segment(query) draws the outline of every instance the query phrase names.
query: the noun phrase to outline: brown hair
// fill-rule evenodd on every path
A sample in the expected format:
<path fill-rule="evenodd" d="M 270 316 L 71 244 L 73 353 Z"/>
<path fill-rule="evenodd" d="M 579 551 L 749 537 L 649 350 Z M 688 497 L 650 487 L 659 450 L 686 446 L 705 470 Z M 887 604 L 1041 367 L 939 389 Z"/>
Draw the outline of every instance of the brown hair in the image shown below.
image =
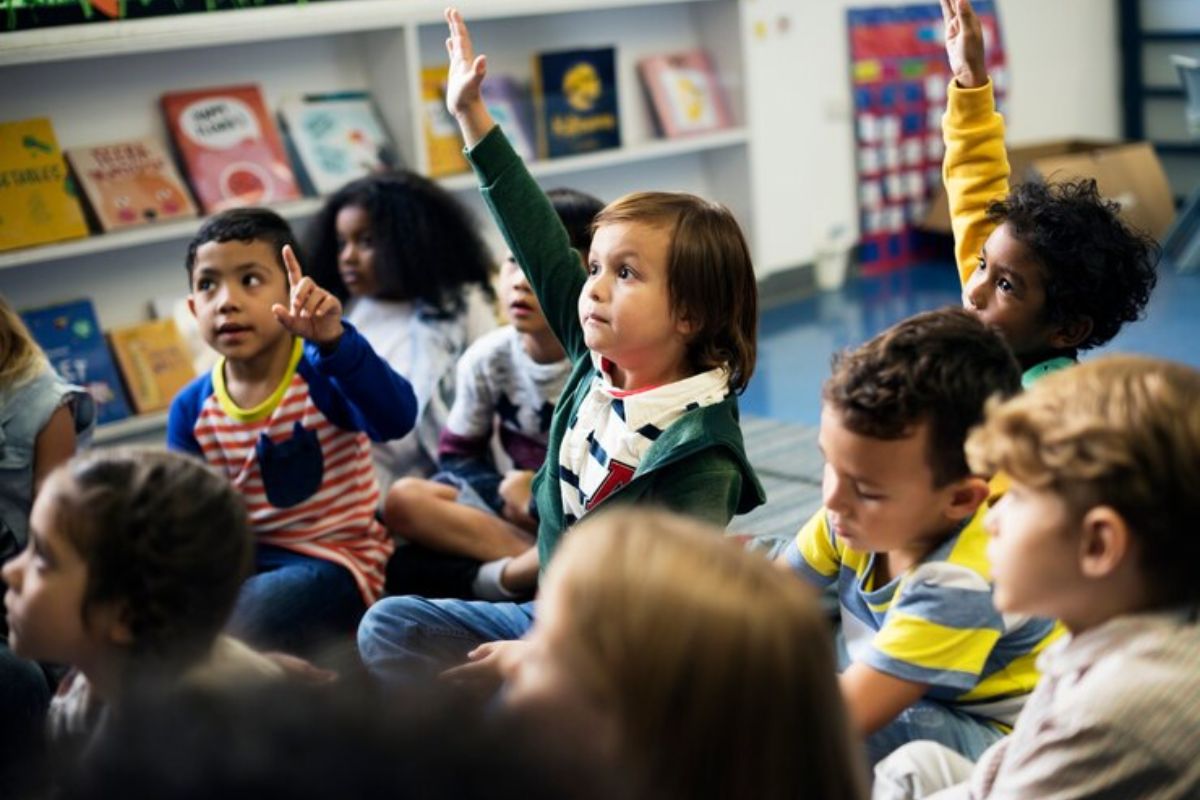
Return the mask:
<path fill-rule="evenodd" d="M 13 309 L 4 296 L 0 294 L 0 387 L 8 387 L 18 385 L 34 377 L 47 363 L 43 352 L 34 340 L 18 314 Z"/>
<path fill-rule="evenodd" d="M 937 488 L 970 474 L 962 448 L 969 429 L 982 419 L 986 401 L 993 395 L 1009 396 L 1019 391 L 1021 374 L 1018 364 L 1002 337 L 960 307 L 917 314 L 889 328 L 856 349 L 835 355 L 832 376 L 824 383 L 823 401 L 839 413 L 844 426 L 861 435 L 890 441 L 906 437 L 921 423 L 928 422 L 928 461 Z"/>
<path fill-rule="evenodd" d="M 132 449 L 93 451 L 77 456 L 52 474 L 56 522 L 83 557 L 89 571 L 82 612 L 99 603 L 116 602 L 124 605 L 125 621 L 132 633 L 131 651 L 135 658 L 153 665 L 186 667 L 203 656 L 226 621 L 251 562 L 252 540 L 244 502 L 228 481 L 195 459 L 178 453 Z"/>
<path fill-rule="evenodd" d="M 697 372 L 722 367 L 728 369 L 730 390 L 741 393 L 755 370 L 757 327 L 757 285 L 748 247 L 737 221 L 728 208 L 687 193 L 643 192 L 626 195 L 604 208 L 595 219 L 594 228 L 622 221 L 667 227 L 671 232 L 667 277 L 673 310 L 677 318 L 691 322 L 693 330 L 688 346 L 688 361 Z"/>
<path fill-rule="evenodd" d="M 580 684 L 607 708 L 614 709 L 622 740 L 620 754 L 652 798 L 778 798 L 819 797 L 828 800 L 863 797 L 860 764 L 836 681 L 831 633 L 814 600 L 794 578 L 724 539 L 720 530 L 682 516 L 643 509 L 620 509 L 588 517 L 568 536 L 550 566 L 547 581 L 560 595 L 567 631 L 564 646 L 581 666 Z"/>
<path fill-rule="evenodd" d="M 1192 530 L 1200 511 L 1200 371 L 1169 361 L 1136 356 L 1109 356 L 1044 377 L 1024 394 L 1005 403 L 989 405 L 986 422 L 971 433 L 966 450 L 973 468 L 984 473 L 1002 470 L 1021 483 L 1054 492 L 1080 517 L 1094 506 L 1108 505 L 1119 513 L 1140 541 L 1142 566 L 1163 604 L 1200 601 L 1200 586 L 1195 577 L 1195 565 L 1200 559 L 1200 540 Z"/>

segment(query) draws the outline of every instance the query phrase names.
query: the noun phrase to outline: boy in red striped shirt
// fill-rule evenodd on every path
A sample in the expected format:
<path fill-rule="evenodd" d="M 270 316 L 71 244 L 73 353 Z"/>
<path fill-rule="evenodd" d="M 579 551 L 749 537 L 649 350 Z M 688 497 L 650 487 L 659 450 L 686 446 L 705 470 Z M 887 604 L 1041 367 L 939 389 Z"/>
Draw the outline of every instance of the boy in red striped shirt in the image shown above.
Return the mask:
<path fill-rule="evenodd" d="M 394 545 L 375 515 L 380 493 L 372 466 L 370 442 L 397 439 L 411 431 L 417 406 L 410 383 L 393 371 L 342 316 L 341 302 L 301 273 L 292 229 L 280 216 L 263 209 L 235 209 L 210 218 L 189 244 L 186 262 L 190 284 L 189 304 L 205 341 L 222 355 L 212 371 L 195 379 L 172 402 L 168 424 L 168 447 L 197 455 L 227 477 L 244 496 L 256 539 L 255 574 L 244 583 L 228 629 L 258 647 L 310 654 L 327 639 L 353 632 L 364 609 L 382 594 L 384 570 Z"/>

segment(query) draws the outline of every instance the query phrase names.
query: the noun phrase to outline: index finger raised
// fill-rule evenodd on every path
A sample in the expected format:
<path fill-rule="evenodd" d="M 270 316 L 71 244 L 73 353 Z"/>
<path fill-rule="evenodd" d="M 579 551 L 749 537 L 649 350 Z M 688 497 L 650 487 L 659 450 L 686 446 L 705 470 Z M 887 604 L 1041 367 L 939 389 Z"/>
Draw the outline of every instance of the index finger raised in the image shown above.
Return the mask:
<path fill-rule="evenodd" d="M 295 253 L 290 245 L 284 245 L 282 252 L 288 280 L 289 290 L 293 290 L 297 285 L 302 280 L 303 276 L 301 268 Z"/>

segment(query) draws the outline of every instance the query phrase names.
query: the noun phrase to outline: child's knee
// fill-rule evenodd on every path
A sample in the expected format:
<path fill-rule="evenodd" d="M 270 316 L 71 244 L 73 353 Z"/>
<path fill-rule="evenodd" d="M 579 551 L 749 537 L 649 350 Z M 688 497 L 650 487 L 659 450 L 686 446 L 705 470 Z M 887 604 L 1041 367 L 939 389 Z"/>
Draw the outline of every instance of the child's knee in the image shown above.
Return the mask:
<path fill-rule="evenodd" d="M 385 524 L 389 530 L 402 532 L 411 528 L 420 515 L 419 510 L 422 503 L 428 501 L 430 497 L 422 479 L 406 477 L 398 480 L 388 489 L 384 503 L 383 515 Z"/>

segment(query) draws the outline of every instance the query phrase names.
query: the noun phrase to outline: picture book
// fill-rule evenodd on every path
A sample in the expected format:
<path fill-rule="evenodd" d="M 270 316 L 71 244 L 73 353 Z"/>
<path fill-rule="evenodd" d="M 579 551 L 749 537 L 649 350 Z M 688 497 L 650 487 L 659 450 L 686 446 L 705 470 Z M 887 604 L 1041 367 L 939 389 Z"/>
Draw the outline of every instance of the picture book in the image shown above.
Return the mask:
<path fill-rule="evenodd" d="M 526 161 L 532 161 L 537 157 L 536 140 L 533 132 L 532 117 L 532 110 L 527 91 L 518 81 L 511 77 L 502 75 L 494 76 L 489 75 L 482 85 L 481 89 L 482 97 L 491 115 L 501 128 L 518 154 Z"/>
<path fill-rule="evenodd" d="M 66 156 L 76 180 L 86 199 L 96 225 L 104 232 L 166 220 L 195 217 L 197 210 L 167 150 L 158 140 L 147 138 L 93 146 L 67 149 Z"/>
<path fill-rule="evenodd" d="M 97 406 L 97 420 L 99 424 L 114 422 L 129 416 L 130 412 L 122 391 L 120 380 L 90 300 L 84 299 L 22 312 L 21 316 L 34 338 L 46 354 L 51 365 L 64 380 L 83 387 L 93 396 Z"/>
<path fill-rule="evenodd" d="M 422 87 L 423 129 L 430 176 L 437 177 L 463 172 L 470 168 L 463 154 L 463 142 L 457 124 L 445 106 L 445 96 L 448 66 L 422 68 Z"/>
<path fill-rule="evenodd" d="M 707 52 L 700 48 L 683 52 L 653 56 L 639 60 L 638 69 L 660 135 L 670 138 L 699 134 L 729 127 L 732 121 L 717 74 Z"/>
<path fill-rule="evenodd" d="M 534 94 L 540 154 L 552 158 L 620 147 L 621 141 L 615 65 L 616 57 L 615 47 L 576 50 L 541 53 L 534 56 Z"/>
<path fill-rule="evenodd" d="M 190 351 L 172 319 L 166 319 L 140 323 L 112 330 L 109 334 L 109 341 L 131 403 L 136 413 L 143 413 L 166 410 L 174 396 L 195 376 Z"/>
<path fill-rule="evenodd" d="M 166 120 L 195 194 L 206 215 L 239 206 L 268 204 L 299 198 L 300 193 L 286 156 L 282 141 L 257 85 L 243 85 L 164 93 L 161 101 Z"/>
<path fill-rule="evenodd" d="M 71 180 L 49 118 L 34 118 L 25 120 L 0 124 L 0 251 L 86 236 L 88 229 L 74 185 Z"/>
<path fill-rule="evenodd" d="M 394 167 L 396 162 L 392 143 L 368 93 L 364 92 L 343 92 L 331 94 L 309 94 L 280 103 L 279 115 L 281 132 L 294 155 L 293 161 L 297 176 L 306 194 L 330 194 L 350 181 Z"/>

